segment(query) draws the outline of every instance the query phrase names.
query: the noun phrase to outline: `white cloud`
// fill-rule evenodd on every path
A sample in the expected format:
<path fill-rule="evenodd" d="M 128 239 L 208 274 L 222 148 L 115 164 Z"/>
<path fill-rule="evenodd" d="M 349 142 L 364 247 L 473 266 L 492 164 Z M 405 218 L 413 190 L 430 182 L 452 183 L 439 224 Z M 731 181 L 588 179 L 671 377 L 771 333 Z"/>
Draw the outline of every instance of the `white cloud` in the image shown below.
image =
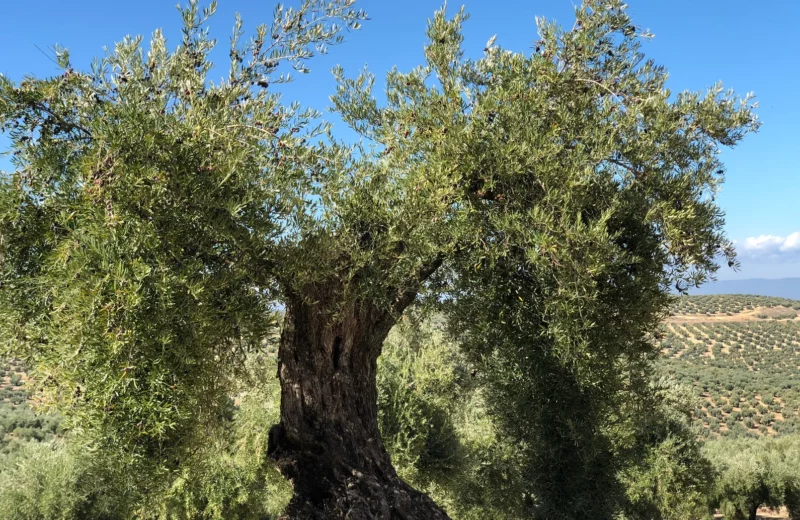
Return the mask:
<path fill-rule="evenodd" d="M 763 235 L 756 237 L 749 237 L 741 244 L 736 247 L 743 257 L 766 262 L 795 262 L 800 261 L 800 231 L 785 236 Z"/>

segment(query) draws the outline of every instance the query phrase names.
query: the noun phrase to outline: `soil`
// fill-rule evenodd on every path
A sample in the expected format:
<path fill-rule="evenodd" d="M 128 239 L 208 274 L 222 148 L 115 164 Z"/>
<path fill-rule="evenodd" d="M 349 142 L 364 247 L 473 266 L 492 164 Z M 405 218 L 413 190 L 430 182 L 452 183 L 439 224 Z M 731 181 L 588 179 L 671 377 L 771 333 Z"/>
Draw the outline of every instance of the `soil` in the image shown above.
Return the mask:
<path fill-rule="evenodd" d="M 731 314 L 711 314 L 713 315 L 701 314 L 673 315 L 666 320 L 667 323 L 679 324 L 688 323 L 705 323 L 728 322 L 763 321 L 766 319 L 757 317 L 760 315 L 767 315 L 768 319 L 777 316 L 785 315 L 788 310 L 782 307 L 758 307 L 754 309 Z M 800 321 L 800 315 L 793 318 L 780 319 L 780 321 Z"/>

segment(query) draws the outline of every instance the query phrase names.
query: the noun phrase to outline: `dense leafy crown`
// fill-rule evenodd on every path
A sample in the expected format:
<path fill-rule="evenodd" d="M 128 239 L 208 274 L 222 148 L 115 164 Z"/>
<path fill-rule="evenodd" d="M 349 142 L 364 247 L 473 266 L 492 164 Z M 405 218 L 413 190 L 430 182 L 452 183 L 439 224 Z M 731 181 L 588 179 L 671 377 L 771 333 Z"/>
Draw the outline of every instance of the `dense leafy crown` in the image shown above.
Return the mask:
<path fill-rule="evenodd" d="M 513 386 L 514 373 L 531 369 L 569 374 L 562 384 L 584 392 L 615 372 L 617 360 L 645 358 L 654 351 L 646 335 L 666 311 L 668 289 L 701 282 L 715 271 L 717 257 L 735 263 L 732 247 L 722 234 L 723 217 L 713 197 L 723 177 L 718 147 L 732 145 L 758 126 L 747 97 L 740 101 L 717 85 L 705 94 L 668 92 L 664 69 L 644 59 L 640 51 L 641 30 L 632 25 L 620 0 L 588 0 L 576 10 L 576 24 L 568 31 L 541 20 L 534 52 L 514 54 L 489 41 L 480 60 L 465 59 L 462 43 L 463 10 L 449 19 L 441 9 L 429 23 L 425 65 L 406 73 L 388 73 L 385 106 L 372 98 L 373 76 L 348 77 L 338 68 L 333 107 L 366 140 L 358 146 L 337 142 L 315 112 L 284 104 L 271 85 L 286 80 L 284 62 L 304 72 L 307 58 L 340 41 L 341 28 L 356 28 L 365 15 L 352 9 L 353 0 L 306 0 L 298 10 L 278 9 L 273 25 L 259 27 L 253 39 L 242 44 L 242 25 L 238 20 L 231 45 L 229 77 L 212 83 L 208 56 L 214 44 L 204 24 L 215 8 L 201 10 L 194 0 L 184 10 L 183 42 L 172 52 L 158 31 L 146 53 L 139 38 L 123 40 L 88 72 L 73 70 L 65 50 L 58 53 L 64 74 L 46 79 L 27 78 L 19 84 L 0 77 L 0 122 L 13 140 L 15 171 L 3 176 L 0 194 L 2 348 L 35 364 L 41 389 L 70 411 L 75 427 L 91 426 L 98 439 L 136 455 L 171 459 L 220 414 L 230 375 L 247 349 L 258 348 L 274 329 L 274 310 L 285 301 L 302 298 L 323 302 L 333 321 L 340 309 L 361 301 L 399 312 L 421 293 L 448 312 L 466 347 Z"/>

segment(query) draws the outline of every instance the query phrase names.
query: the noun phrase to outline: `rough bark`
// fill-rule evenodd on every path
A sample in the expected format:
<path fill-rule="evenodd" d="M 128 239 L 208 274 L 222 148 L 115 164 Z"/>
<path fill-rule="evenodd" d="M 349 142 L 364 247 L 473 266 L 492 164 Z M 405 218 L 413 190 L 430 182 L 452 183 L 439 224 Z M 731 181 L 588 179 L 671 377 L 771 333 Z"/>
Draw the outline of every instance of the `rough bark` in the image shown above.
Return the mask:
<path fill-rule="evenodd" d="M 412 488 L 398 477 L 382 442 L 378 427 L 376 378 L 377 362 L 383 342 L 395 321 L 391 313 L 381 311 L 367 304 L 356 304 L 332 317 L 325 308 L 298 299 L 287 306 L 279 353 L 279 376 L 281 383 L 281 422 L 270 431 L 269 451 L 282 473 L 293 484 L 294 494 L 283 518 L 296 520 L 317 519 L 365 520 L 370 519 L 443 520 L 449 518 L 430 498 Z"/>

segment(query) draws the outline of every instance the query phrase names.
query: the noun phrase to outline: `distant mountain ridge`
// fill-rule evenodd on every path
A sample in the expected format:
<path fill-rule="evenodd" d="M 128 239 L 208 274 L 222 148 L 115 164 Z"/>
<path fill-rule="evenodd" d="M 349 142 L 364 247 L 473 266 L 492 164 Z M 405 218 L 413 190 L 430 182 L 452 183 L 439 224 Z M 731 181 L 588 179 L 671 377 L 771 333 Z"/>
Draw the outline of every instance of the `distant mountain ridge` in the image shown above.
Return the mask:
<path fill-rule="evenodd" d="M 796 300 L 800 300 L 800 277 L 798 278 L 722 280 L 708 283 L 699 288 L 691 289 L 688 294 L 697 295 L 720 294 L 743 294 L 780 297 Z"/>

